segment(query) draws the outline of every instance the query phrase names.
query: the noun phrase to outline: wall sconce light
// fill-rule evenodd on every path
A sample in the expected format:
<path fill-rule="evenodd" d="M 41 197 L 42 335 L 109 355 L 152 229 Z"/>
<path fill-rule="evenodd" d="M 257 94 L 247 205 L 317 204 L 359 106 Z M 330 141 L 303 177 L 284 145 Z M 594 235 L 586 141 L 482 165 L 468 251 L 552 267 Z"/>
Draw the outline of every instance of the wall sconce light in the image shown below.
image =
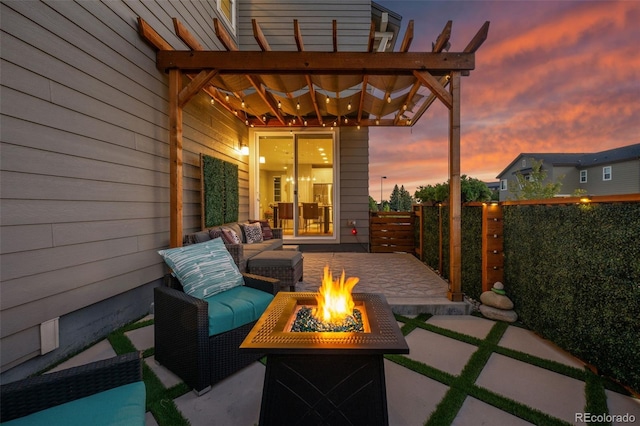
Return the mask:
<path fill-rule="evenodd" d="M 241 155 L 245 155 L 243 156 L 249 155 L 249 147 L 246 145 L 241 143 L 240 150 Z"/>
<path fill-rule="evenodd" d="M 266 158 L 264 156 L 260 156 L 259 159 L 259 163 L 261 164 L 265 164 L 266 162 Z"/>

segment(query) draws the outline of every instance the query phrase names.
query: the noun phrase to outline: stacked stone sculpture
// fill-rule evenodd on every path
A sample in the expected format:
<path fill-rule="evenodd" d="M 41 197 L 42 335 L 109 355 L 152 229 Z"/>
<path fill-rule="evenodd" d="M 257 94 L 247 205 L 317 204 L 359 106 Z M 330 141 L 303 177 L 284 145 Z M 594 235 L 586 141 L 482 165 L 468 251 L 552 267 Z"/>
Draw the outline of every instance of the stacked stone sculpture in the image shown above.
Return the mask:
<path fill-rule="evenodd" d="M 517 321 L 517 314 L 513 309 L 513 302 L 505 295 L 504 286 L 501 282 L 496 282 L 490 291 L 486 291 L 481 294 L 480 299 L 482 305 L 480 305 L 480 311 L 486 318 L 503 321 L 511 323 Z"/>

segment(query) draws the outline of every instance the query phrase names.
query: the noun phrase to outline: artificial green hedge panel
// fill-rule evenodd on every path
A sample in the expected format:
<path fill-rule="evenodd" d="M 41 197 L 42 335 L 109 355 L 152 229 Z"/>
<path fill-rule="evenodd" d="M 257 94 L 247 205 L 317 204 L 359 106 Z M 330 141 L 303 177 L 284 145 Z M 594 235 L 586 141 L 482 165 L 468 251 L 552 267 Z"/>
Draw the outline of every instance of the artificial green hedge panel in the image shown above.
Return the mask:
<path fill-rule="evenodd" d="M 478 300 L 482 291 L 482 206 L 463 206 L 461 214 L 462 244 L 462 265 L 461 276 L 462 280 L 461 287 L 462 292 L 473 299 Z"/>
<path fill-rule="evenodd" d="M 238 220 L 239 214 L 238 167 L 237 165 L 226 162 L 224 163 L 225 179 L 224 183 L 225 189 L 225 200 L 224 219 L 225 223 L 237 222 Z"/>
<path fill-rule="evenodd" d="M 514 302 L 519 318 L 529 327 L 605 373 L 636 389 L 640 389 L 640 363 L 636 362 L 640 351 L 640 214 L 640 203 L 536 206 L 504 206 L 505 287 Z"/>
<path fill-rule="evenodd" d="M 423 252 L 421 260 L 432 268 L 436 270 L 439 268 L 439 231 L 438 210 L 438 206 L 422 206 L 423 224 Z"/>
<path fill-rule="evenodd" d="M 202 173 L 203 179 L 202 183 L 204 195 L 203 197 L 204 209 L 204 223 L 205 227 L 210 227 L 223 224 L 224 222 L 224 163 L 222 160 L 208 156 L 202 156 Z"/>
<path fill-rule="evenodd" d="M 225 223 L 236 222 L 238 219 L 239 201 L 238 166 L 210 156 L 202 155 L 202 175 L 204 228 L 211 227 Z"/>

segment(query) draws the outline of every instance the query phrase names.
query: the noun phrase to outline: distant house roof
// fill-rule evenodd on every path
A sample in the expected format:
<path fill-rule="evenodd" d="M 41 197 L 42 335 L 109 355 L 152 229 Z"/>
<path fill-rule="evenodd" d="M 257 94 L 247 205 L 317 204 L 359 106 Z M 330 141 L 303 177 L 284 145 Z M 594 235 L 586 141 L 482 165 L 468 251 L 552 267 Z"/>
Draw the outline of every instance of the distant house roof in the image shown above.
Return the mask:
<path fill-rule="evenodd" d="M 573 166 L 577 168 L 594 166 L 599 164 L 610 163 L 635 159 L 640 159 L 640 143 L 594 153 L 522 153 L 515 158 L 496 178 L 500 178 L 518 162 L 523 158 L 533 158 L 537 160 L 542 160 L 544 164 L 550 164 L 556 166 Z"/>

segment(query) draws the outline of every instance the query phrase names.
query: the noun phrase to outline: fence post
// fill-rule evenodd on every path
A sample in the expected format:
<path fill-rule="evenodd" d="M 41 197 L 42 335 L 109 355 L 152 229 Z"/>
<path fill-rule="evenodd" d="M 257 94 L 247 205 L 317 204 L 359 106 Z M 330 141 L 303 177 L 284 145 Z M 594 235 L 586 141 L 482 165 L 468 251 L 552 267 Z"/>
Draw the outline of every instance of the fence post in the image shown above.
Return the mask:
<path fill-rule="evenodd" d="M 493 203 L 489 204 L 483 203 L 482 218 L 482 291 L 489 291 L 495 282 L 503 280 L 504 264 L 503 213 L 502 206 L 497 203 Z"/>

